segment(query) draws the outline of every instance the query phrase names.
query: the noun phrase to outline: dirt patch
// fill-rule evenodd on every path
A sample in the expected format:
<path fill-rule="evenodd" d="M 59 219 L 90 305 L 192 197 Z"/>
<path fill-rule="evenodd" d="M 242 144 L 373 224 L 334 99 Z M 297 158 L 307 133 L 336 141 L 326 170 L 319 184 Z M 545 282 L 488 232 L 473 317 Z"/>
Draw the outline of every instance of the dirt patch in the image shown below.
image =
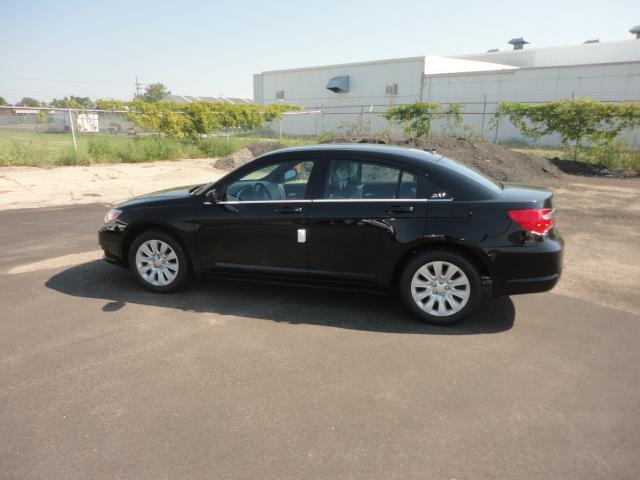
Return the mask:
<path fill-rule="evenodd" d="M 590 177 L 610 177 L 611 173 L 608 169 L 591 163 L 583 162 L 579 162 L 576 160 L 562 160 L 557 157 L 548 160 L 552 163 L 561 171 L 570 175 L 580 175 Z"/>
<path fill-rule="evenodd" d="M 558 217 L 557 225 L 558 230 L 565 240 L 565 251 L 562 278 L 553 292 L 637 314 L 640 310 L 640 301 L 636 291 L 640 282 L 640 260 L 637 254 L 637 246 L 640 242 L 640 206 L 637 201 L 640 191 L 640 180 L 596 177 L 566 177 L 564 183 L 553 188 Z"/>
<path fill-rule="evenodd" d="M 120 164 L 104 164 L 88 166 L 71 166 L 46 168 L 28 167 L 0 167 L 0 210 L 94 203 L 114 204 L 132 197 L 155 191 L 179 186 L 200 184 L 212 181 L 222 176 L 227 172 L 211 168 L 211 159 L 187 159 L 189 160 L 163 161 L 148 163 Z"/>
<path fill-rule="evenodd" d="M 277 142 L 258 142 L 249 145 L 228 156 L 221 158 L 214 162 L 213 166 L 218 169 L 225 170 L 232 170 L 241 166 L 249 162 L 255 158 L 271 151 L 285 147 L 284 145 Z"/>

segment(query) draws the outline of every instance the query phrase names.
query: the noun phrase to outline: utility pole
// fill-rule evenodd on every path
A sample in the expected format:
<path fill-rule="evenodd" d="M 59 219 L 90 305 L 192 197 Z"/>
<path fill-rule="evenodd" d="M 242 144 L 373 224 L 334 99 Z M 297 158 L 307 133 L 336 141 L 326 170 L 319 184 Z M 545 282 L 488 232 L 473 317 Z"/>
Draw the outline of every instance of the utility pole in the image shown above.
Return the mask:
<path fill-rule="evenodd" d="M 136 75 L 135 80 L 135 84 L 136 92 L 135 96 L 137 97 L 141 96 L 140 95 L 142 85 L 143 84 L 138 81 L 138 77 Z"/>

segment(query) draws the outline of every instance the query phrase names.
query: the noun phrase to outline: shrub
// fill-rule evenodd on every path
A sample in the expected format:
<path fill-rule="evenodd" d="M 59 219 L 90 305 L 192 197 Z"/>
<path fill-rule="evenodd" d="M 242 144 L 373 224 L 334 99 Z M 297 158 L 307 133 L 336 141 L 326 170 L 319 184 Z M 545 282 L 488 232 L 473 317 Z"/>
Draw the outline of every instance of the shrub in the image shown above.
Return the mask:
<path fill-rule="evenodd" d="M 87 149 L 89 157 L 95 160 L 113 160 L 118 158 L 117 150 L 113 143 L 103 136 L 93 136 L 89 139 Z"/>
<path fill-rule="evenodd" d="M 285 111 L 299 109 L 300 107 L 282 104 L 263 106 L 251 104 L 231 104 L 223 102 L 212 103 L 206 102 L 198 102 L 184 105 L 166 102 L 149 103 L 138 100 L 134 100 L 126 105 L 129 111 L 126 116 L 138 125 L 152 129 L 167 136 L 180 139 L 185 139 L 195 143 L 200 139 L 219 129 L 236 130 L 248 130 L 258 128 L 266 123 L 282 116 Z"/>
<path fill-rule="evenodd" d="M 640 125 L 640 103 L 615 103 L 596 102 L 586 98 L 575 100 L 564 100 L 539 104 L 508 103 L 504 102 L 500 103 L 496 112 L 497 119 L 505 115 L 524 136 L 534 139 L 538 139 L 543 136 L 555 133 L 560 135 L 562 144 L 565 149 L 573 148 L 573 160 L 577 159 L 581 150 L 585 148 L 610 148 L 615 139 L 623 130 L 632 128 Z"/>
<path fill-rule="evenodd" d="M 400 105 L 388 109 L 381 115 L 386 119 L 392 123 L 401 125 L 404 131 L 417 137 L 428 137 L 431 133 L 431 125 L 433 120 L 443 119 L 447 121 L 447 129 L 452 130 L 456 127 L 462 126 L 463 122 L 461 111 L 464 104 L 457 103 L 451 104 L 445 109 L 441 103 L 435 102 L 416 102 L 412 104 Z"/>

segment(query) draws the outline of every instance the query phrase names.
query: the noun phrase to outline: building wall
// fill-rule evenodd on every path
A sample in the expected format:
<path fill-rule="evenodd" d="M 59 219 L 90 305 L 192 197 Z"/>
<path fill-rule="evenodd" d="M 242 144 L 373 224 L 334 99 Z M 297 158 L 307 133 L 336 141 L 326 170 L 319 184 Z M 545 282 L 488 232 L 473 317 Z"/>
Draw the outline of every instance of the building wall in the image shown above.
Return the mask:
<path fill-rule="evenodd" d="M 526 141 L 509 122 L 501 121 L 497 133 L 490 126 L 497 104 L 502 101 L 515 102 L 544 102 L 565 99 L 586 97 L 601 101 L 640 101 L 640 62 L 626 63 L 580 66 L 529 68 L 493 73 L 472 73 L 448 75 L 425 76 L 424 95 L 425 100 L 445 103 L 456 102 L 467 104 L 463 110 L 465 123 L 489 140 L 508 141 Z M 553 137 L 539 139 L 538 144 L 558 144 L 558 139 Z M 637 145 L 639 140 L 638 134 L 627 134 L 627 140 Z M 482 128 L 484 119 L 484 133 Z"/>
<path fill-rule="evenodd" d="M 361 124 L 365 128 L 378 129 L 387 124 L 369 111 L 381 111 L 391 105 L 402 103 L 411 103 L 420 100 L 424 67 L 424 57 L 413 57 L 409 58 L 386 60 L 382 61 L 268 72 L 263 72 L 260 79 L 254 78 L 254 95 L 257 102 L 261 95 L 263 105 L 276 102 L 276 91 L 284 90 L 284 102 L 302 106 L 310 110 L 322 110 L 323 113 L 287 116 L 283 122 L 283 134 L 317 134 L 327 131 L 339 131 L 351 128 L 354 122 Z M 327 83 L 331 78 L 347 74 L 350 79 L 349 93 L 334 93 L 326 89 Z M 386 95 L 386 87 L 390 84 L 397 84 L 397 95 Z"/>
<path fill-rule="evenodd" d="M 496 129 L 493 120 L 497 104 L 502 101 L 517 102 L 542 102 L 585 97 L 602 101 L 640 101 L 640 61 L 602 64 L 525 68 L 487 72 L 471 72 L 451 74 L 424 75 L 424 56 L 405 59 L 269 72 L 254 76 L 254 92 L 256 101 L 268 104 L 276 101 L 276 91 L 284 90 L 284 102 L 304 106 L 308 113 L 286 116 L 280 125 L 282 133 L 294 135 L 316 135 L 329 131 L 340 134 L 355 132 L 359 135 L 372 135 L 388 132 L 399 133 L 399 127 L 390 124 L 378 114 L 392 105 L 411 103 L 420 100 L 447 103 L 464 103 L 463 113 L 465 129 L 456 133 L 479 135 L 490 141 L 533 143 L 521 135 L 507 120 L 501 120 Z M 346 93 L 334 93 L 326 89 L 327 80 L 338 75 L 350 75 L 350 91 Z M 451 133 L 450 125 L 435 121 L 434 128 L 435 133 Z M 628 142 L 640 146 L 640 135 L 636 132 L 626 132 L 625 137 Z M 541 145 L 558 145 L 559 139 L 551 135 L 536 142 Z M 385 87 L 393 83 L 398 83 L 397 96 L 386 95 Z"/>

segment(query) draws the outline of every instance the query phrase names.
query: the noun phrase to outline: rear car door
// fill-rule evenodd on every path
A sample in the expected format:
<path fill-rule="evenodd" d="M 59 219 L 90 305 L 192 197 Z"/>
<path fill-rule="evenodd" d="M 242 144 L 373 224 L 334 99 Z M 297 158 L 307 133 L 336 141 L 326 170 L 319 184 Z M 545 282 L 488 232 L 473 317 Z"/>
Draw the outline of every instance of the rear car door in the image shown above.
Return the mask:
<path fill-rule="evenodd" d="M 388 285 L 396 260 L 406 251 L 408 245 L 423 237 L 427 205 L 423 195 L 426 188 L 425 177 L 391 161 L 376 159 L 354 159 L 348 156 L 334 156 L 323 161 L 324 170 L 317 180 L 323 184 L 317 190 L 308 219 L 308 262 L 310 273 L 317 276 L 376 283 Z"/>
<path fill-rule="evenodd" d="M 312 158 L 289 157 L 262 164 L 231 178 L 222 185 L 216 185 L 220 193 L 220 200 L 216 203 L 203 202 L 197 209 L 197 228 L 196 239 L 198 252 L 201 263 L 205 269 L 217 269 L 306 274 L 306 220 L 312 203 L 307 197 L 309 180 L 315 163 Z"/>

